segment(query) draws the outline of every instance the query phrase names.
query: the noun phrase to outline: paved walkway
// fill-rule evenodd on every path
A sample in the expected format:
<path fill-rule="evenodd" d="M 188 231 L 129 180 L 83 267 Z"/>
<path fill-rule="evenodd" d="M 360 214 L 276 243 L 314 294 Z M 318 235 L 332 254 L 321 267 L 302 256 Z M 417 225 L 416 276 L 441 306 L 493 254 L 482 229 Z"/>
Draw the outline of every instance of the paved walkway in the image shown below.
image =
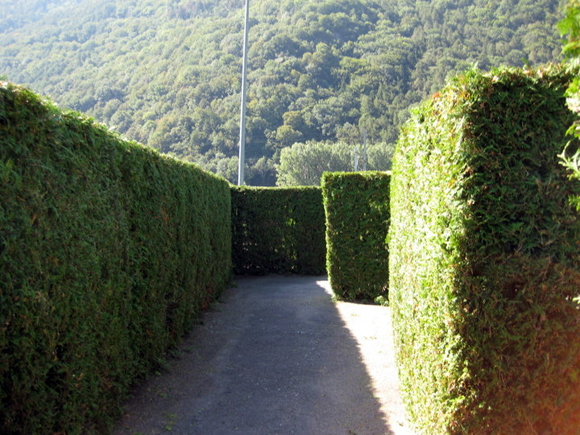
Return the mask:
<path fill-rule="evenodd" d="M 144 434 L 225 435 L 231 434 L 266 435 L 285 434 L 324 435 L 410 435 L 401 406 L 393 358 L 389 309 L 385 307 L 333 302 L 326 277 L 268 276 L 264 277 L 237 277 L 237 286 L 225 292 L 219 303 L 203 315 L 203 323 L 195 328 L 182 345 L 180 356 L 168 364 L 167 370 L 140 386 L 125 407 L 125 416 L 119 423 L 114 434 Z"/>

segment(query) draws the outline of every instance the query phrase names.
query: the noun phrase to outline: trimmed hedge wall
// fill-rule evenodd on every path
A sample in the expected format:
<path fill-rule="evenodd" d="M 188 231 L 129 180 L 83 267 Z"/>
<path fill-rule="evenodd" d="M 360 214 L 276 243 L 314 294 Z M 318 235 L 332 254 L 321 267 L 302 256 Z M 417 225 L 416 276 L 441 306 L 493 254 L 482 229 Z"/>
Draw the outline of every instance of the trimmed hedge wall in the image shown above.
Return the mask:
<path fill-rule="evenodd" d="M 8 83 L 0 83 L 0 374 L 0 432 L 4 434 L 104 433 L 119 415 L 119 405 L 136 377 L 144 376 L 191 325 L 197 312 L 229 284 L 231 276 L 231 236 L 230 193 L 228 183 L 191 165 L 160 156 L 156 152 L 125 141 L 77 113 L 65 113 L 28 90 Z"/>
<path fill-rule="evenodd" d="M 402 132 L 394 158 L 391 191 L 390 264 L 390 298 L 402 389 L 411 419 L 423 433 L 484 434 L 580 434 L 580 278 L 580 223 L 572 198 L 578 194 L 578 181 L 571 181 L 558 156 L 567 141 L 564 134 L 575 118 L 567 109 L 564 94 L 570 76 L 552 66 L 540 71 L 501 69 L 486 74 L 474 71 L 456 79 L 417 110 Z"/>
<path fill-rule="evenodd" d="M 331 286 L 337 297 L 348 300 L 365 299 L 375 299 L 380 296 L 387 298 L 389 276 L 388 271 L 388 251 L 386 240 L 389 224 L 389 193 L 390 173 L 379 172 L 355 173 L 324 173 L 322 179 L 322 188 L 326 218 L 327 270 Z"/>
<path fill-rule="evenodd" d="M 232 228 L 234 273 L 241 274 L 292 273 L 317 275 L 325 273 L 325 225 L 321 191 L 319 187 L 276 188 L 242 187 L 232 186 Z"/>

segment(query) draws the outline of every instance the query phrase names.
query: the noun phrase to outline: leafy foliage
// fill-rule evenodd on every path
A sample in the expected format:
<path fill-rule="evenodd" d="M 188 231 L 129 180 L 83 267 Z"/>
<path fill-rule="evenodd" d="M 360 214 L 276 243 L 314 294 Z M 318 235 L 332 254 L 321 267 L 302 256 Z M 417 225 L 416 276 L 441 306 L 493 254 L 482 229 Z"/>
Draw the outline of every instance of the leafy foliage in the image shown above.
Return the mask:
<path fill-rule="evenodd" d="M 280 151 L 280 165 L 275 165 L 277 174 L 277 185 L 282 186 L 315 185 L 320 185 L 322 174 L 328 171 L 352 171 L 354 167 L 354 161 L 355 155 L 360 156 L 358 169 L 363 169 L 363 145 L 352 146 L 344 142 L 333 143 L 329 142 L 317 142 L 311 141 L 306 143 L 297 143 Z M 385 171 L 390 169 L 394 147 L 386 144 L 378 144 L 367 147 L 367 170 L 381 170 Z"/>
<path fill-rule="evenodd" d="M 569 0 L 566 9 L 566 17 L 560 22 L 558 26 L 563 35 L 568 35 L 568 40 L 564 46 L 563 50 L 566 55 L 566 64 L 571 70 L 576 72 L 580 70 L 580 2 L 577 0 Z M 569 108 L 578 114 L 580 113 L 580 78 L 577 73 L 568 87 L 567 94 Z M 579 164 L 580 158 L 580 152 L 571 148 L 569 156 L 563 153 L 562 158 L 564 165 L 573 171 L 576 178 L 580 178 L 580 168 Z M 574 123 L 570 127 L 568 133 L 580 139 L 580 120 L 576 119 Z"/>
<path fill-rule="evenodd" d="M 275 164 L 280 164 L 280 151 L 298 142 L 322 141 L 362 143 L 362 130 L 366 129 L 369 143 L 395 144 L 399 127 L 408 117 L 408 108 L 433 94 L 444 85 L 446 79 L 476 62 L 482 70 L 500 64 L 519 66 L 526 62 L 535 65 L 558 59 L 562 47 L 554 24 L 561 18 L 560 0 L 471 0 L 403 1 L 371 0 L 280 1 L 252 0 L 251 5 L 247 150 L 248 184 L 275 185 L 276 179 Z M 243 0 L 121 0 L 105 2 L 101 0 L 4 0 L 0 14 L 0 74 L 52 97 L 59 104 L 85 112 L 131 138 L 164 152 L 198 163 L 234 182 L 238 141 L 243 10 Z"/>
<path fill-rule="evenodd" d="M 316 187 L 275 188 L 232 187 L 232 215 L 233 261 L 235 273 L 242 274 L 293 273 L 317 275 L 325 273 L 325 234 L 324 213 L 321 190 Z"/>
<path fill-rule="evenodd" d="M 345 173 L 327 173 L 322 178 L 322 188 L 326 220 L 327 270 L 332 290 L 339 298 L 347 300 L 374 300 L 378 297 L 387 298 L 389 276 L 388 271 L 388 251 L 386 240 L 389 224 L 389 192 L 390 174 L 383 172 Z"/>
<path fill-rule="evenodd" d="M 195 314 L 229 283 L 231 268 L 230 190 L 227 182 L 192 165 L 159 155 L 153 150 L 122 139 L 77 113 L 63 111 L 28 90 L 8 83 L 0 83 L 0 277 L 0 432 L 4 434 L 21 433 L 104 433 L 118 415 L 120 402 L 133 382 L 160 362 L 166 349 L 176 343 L 192 323 Z"/>
<path fill-rule="evenodd" d="M 415 425 L 427 433 L 480 433 L 484 434 L 535 433 L 577 434 L 580 426 L 580 340 L 580 308 L 578 301 L 580 282 L 580 262 L 577 251 L 580 235 L 579 215 L 572 201 L 580 188 L 557 159 L 565 144 L 565 133 L 574 116 L 566 107 L 564 92 L 571 77 L 557 68 L 537 70 L 494 69 L 488 75 L 474 70 L 450 83 L 445 89 L 423 104 L 405 127 L 395 153 L 391 188 L 390 267 L 390 293 L 400 374 L 405 400 Z"/>

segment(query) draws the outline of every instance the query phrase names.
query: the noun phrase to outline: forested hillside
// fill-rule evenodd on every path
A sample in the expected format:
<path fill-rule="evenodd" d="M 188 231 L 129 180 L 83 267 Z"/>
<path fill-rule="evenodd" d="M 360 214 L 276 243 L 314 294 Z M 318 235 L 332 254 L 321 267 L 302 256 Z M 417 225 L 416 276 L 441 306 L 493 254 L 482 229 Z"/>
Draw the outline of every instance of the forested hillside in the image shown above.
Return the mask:
<path fill-rule="evenodd" d="M 563 16 L 564 1 L 556 0 L 252 0 L 248 81 L 247 184 L 274 185 L 280 150 L 301 141 L 340 141 L 353 144 L 361 143 L 364 128 L 370 143 L 395 143 L 399 126 L 408 117 L 408 108 L 440 89 L 446 78 L 476 63 L 481 69 L 502 65 L 534 65 L 560 59 L 561 44 L 556 24 Z M 243 19 L 243 0 L 2 0 L 0 11 L 0 75 L 49 96 L 60 105 L 83 111 L 128 137 L 202 165 L 235 181 L 237 172 Z"/>

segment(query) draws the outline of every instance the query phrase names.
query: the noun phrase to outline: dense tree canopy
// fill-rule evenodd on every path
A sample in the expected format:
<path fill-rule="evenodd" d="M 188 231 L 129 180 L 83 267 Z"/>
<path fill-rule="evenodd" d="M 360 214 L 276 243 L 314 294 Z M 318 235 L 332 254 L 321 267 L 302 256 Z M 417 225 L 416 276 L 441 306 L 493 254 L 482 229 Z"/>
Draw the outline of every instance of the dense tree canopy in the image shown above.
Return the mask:
<path fill-rule="evenodd" d="M 564 4 L 558 0 L 324 0 L 252 0 L 249 59 L 247 122 L 247 183 L 251 184 L 274 185 L 281 151 L 299 142 L 318 141 L 361 143 L 364 128 L 370 143 L 394 143 L 410 107 L 440 89 L 448 77 L 476 63 L 482 69 L 500 65 L 537 64 L 560 59 L 561 45 L 556 24 L 562 18 Z M 0 13 L 0 76 L 28 85 L 62 105 L 85 112 L 131 138 L 201 165 L 235 181 L 237 164 L 244 0 L 4 0 Z"/>

